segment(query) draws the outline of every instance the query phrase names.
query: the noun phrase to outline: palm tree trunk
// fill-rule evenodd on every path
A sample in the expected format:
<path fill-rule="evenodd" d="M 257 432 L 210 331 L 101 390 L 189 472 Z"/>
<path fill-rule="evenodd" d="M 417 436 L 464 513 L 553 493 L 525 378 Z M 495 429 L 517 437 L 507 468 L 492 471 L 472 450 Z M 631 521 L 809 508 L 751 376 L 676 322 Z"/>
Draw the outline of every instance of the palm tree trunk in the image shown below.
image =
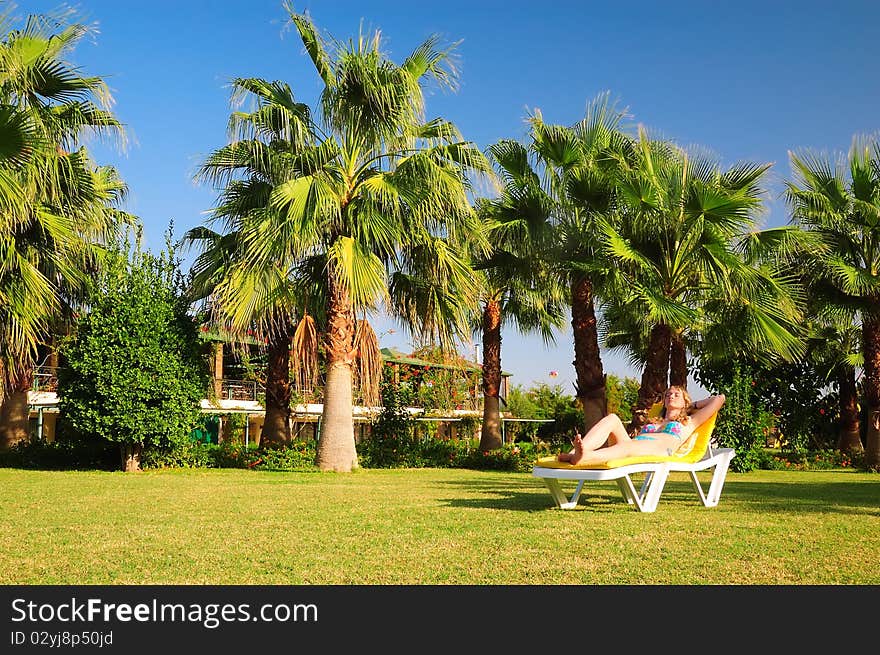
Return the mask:
<path fill-rule="evenodd" d="M 484 308 L 482 320 L 483 342 L 483 354 L 482 383 L 484 399 L 483 419 L 480 443 L 480 449 L 485 452 L 502 447 L 502 441 L 499 397 L 501 382 L 501 305 L 496 299 L 487 302 Z"/>
<path fill-rule="evenodd" d="M 213 342 L 211 353 L 211 365 L 213 382 L 214 394 L 216 398 L 220 398 L 222 394 L 223 374 L 223 356 L 224 346 L 222 341 Z"/>
<path fill-rule="evenodd" d="M 584 414 L 584 430 L 588 431 L 591 427 L 607 414 L 606 381 L 600 353 L 593 295 L 592 281 L 587 276 L 576 276 L 572 283 L 571 293 L 572 297 L 572 322 L 575 357 L 573 363 L 576 373 L 576 396 Z"/>
<path fill-rule="evenodd" d="M 270 338 L 266 379 L 266 413 L 260 439 L 260 448 L 275 447 L 291 443 L 290 414 L 291 387 L 290 382 L 290 350 L 293 328 L 290 321 L 285 317 L 281 328 Z"/>
<path fill-rule="evenodd" d="M 122 471 L 127 472 L 136 472 L 140 470 L 140 462 L 143 449 L 143 445 L 139 443 L 120 443 Z"/>
<path fill-rule="evenodd" d="M 688 377 L 687 358 L 687 352 L 682 333 L 681 331 L 674 331 L 671 336 L 669 367 L 669 382 L 670 386 L 677 386 L 687 390 Z"/>
<path fill-rule="evenodd" d="M 660 400 L 667 386 L 668 369 L 670 358 L 671 331 L 668 325 L 662 324 L 657 324 L 652 327 L 649 339 L 647 358 L 636 403 L 633 409 L 633 417 L 628 429 L 632 432 L 638 431 L 647 421 L 647 416 L 652 405 Z"/>
<path fill-rule="evenodd" d="M 352 375 L 354 360 L 355 320 L 347 290 L 337 281 L 335 273 L 331 270 L 328 274 L 328 307 L 327 314 L 328 328 L 325 334 L 325 345 L 328 360 L 324 393 L 321 431 L 317 447 L 316 464 L 323 471 L 349 472 L 358 465 L 354 436 L 352 409 Z"/>
<path fill-rule="evenodd" d="M 865 465 L 868 470 L 880 471 L 880 317 L 872 316 L 863 320 L 862 332 L 865 382 L 865 394 L 868 408 L 867 426 L 865 446 Z"/>
<path fill-rule="evenodd" d="M 47 365 L 54 370 L 58 368 L 59 364 L 58 337 L 53 334 L 51 338 L 49 351 Z"/>
<path fill-rule="evenodd" d="M 862 453 L 864 449 L 860 437 L 860 426 L 857 388 L 855 370 L 852 366 L 839 365 L 836 370 L 839 389 L 839 408 L 840 412 L 839 431 L 837 447 L 841 452 L 856 453 Z"/>
<path fill-rule="evenodd" d="M 27 366 L 17 377 L 13 387 L 0 404 L 0 448 L 8 448 L 29 439 L 29 412 L 28 393 L 33 383 L 34 370 L 32 366 Z"/>

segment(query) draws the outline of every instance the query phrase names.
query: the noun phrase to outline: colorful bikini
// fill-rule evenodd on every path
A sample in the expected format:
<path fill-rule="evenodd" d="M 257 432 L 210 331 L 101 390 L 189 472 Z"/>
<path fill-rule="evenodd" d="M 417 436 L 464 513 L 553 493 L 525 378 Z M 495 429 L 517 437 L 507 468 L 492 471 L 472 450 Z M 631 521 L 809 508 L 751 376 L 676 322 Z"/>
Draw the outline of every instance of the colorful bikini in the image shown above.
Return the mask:
<path fill-rule="evenodd" d="M 680 440 L 683 427 L 681 422 L 672 420 L 661 425 L 650 423 L 643 426 L 638 436 L 634 437 L 634 440 L 656 440 L 656 437 L 646 435 L 661 433 L 668 434 Z"/>

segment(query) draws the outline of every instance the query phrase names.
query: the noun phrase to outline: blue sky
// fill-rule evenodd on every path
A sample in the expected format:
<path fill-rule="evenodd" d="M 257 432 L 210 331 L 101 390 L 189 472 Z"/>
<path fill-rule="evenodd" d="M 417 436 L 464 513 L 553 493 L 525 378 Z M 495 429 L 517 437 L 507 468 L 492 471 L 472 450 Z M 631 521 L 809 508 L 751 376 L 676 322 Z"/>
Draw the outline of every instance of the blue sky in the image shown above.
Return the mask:
<path fill-rule="evenodd" d="M 312 0 L 295 2 L 297 11 L 308 10 L 319 29 L 345 40 L 360 30 L 382 29 L 387 53 L 397 62 L 431 34 L 438 33 L 448 42 L 462 41 L 456 50 L 461 80 L 457 93 L 437 92 L 427 98 L 427 114 L 453 120 L 467 138 L 483 148 L 502 138 L 523 139 L 527 114 L 539 108 L 547 121 L 569 124 L 582 117 L 587 101 L 606 90 L 630 111 L 633 121 L 684 145 L 697 145 L 711 151 L 726 165 L 745 160 L 773 163 L 762 225 L 782 225 L 789 219 L 779 192 L 790 173 L 787 151 L 805 148 L 829 153 L 846 151 L 854 135 L 880 131 L 880 4 L 877 0 L 693 2 L 647 2 L 480 0 L 427 3 L 368 0 Z M 97 23 L 98 33 L 69 57 L 88 74 L 104 76 L 112 90 L 115 112 L 126 125 L 132 140 L 125 152 L 90 143 L 98 162 L 115 165 L 131 189 L 126 209 L 142 218 L 149 247 L 161 249 L 165 230 L 173 219 L 175 237 L 203 222 L 216 197 L 214 190 L 194 184 L 193 171 L 207 153 L 225 143 L 229 105 L 228 82 L 235 77 L 258 77 L 288 81 L 299 100 L 313 104 L 318 92 L 317 76 L 293 33 L 283 30 L 286 15 L 279 0 L 218 1 L 197 0 L 87 0 L 70 4 L 85 23 Z M 524 337 L 509 329 L 503 333 L 502 364 L 517 384 L 551 383 L 573 393 L 573 350 L 570 331 L 559 332 L 555 345 L 545 346 L 539 337 Z M 641 377 L 619 353 L 602 352 L 606 372 Z M 30 0 L 16 3 L 16 15 L 53 11 L 63 3 Z M 408 337 L 400 329 L 381 337 L 382 345 L 409 351 Z M 395 325 L 379 319 L 376 332 L 384 333 Z"/>

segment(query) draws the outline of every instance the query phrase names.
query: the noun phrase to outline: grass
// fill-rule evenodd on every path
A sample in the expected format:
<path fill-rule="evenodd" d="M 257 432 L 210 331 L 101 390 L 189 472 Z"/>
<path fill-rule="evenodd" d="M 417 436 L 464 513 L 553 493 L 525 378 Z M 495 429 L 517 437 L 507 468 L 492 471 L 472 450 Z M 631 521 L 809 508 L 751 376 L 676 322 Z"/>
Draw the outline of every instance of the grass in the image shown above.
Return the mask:
<path fill-rule="evenodd" d="M 729 472 L 719 507 L 702 507 L 685 474 L 672 474 L 656 513 L 638 513 L 623 502 L 614 482 L 589 483 L 576 510 L 556 510 L 541 481 L 528 474 L 451 469 L 359 470 L 349 474 L 231 470 L 161 470 L 130 474 L 92 471 L 38 471 L 0 468 L 0 584 L 320 584 L 324 585 L 425 584 L 540 584 L 811 585 L 880 583 L 880 476 L 850 470 Z"/>

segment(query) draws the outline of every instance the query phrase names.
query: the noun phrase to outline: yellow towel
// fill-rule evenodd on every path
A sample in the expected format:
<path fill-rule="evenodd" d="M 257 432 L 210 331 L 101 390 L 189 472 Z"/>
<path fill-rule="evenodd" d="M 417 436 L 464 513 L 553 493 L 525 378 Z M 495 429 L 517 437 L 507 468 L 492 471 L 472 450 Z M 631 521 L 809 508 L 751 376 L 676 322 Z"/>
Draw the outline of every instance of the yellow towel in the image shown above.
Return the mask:
<path fill-rule="evenodd" d="M 637 463 L 673 461 L 677 462 L 692 463 L 699 461 L 705 455 L 717 418 L 717 412 L 696 428 L 684 443 L 671 455 L 666 456 L 658 455 L 643 455 L 626 457 L 610 460 L 603 464 L 584 464 L 572 465 L 567 462 L 559 462 L 555 455 L 542 457 L 536 461 L 535 466 L 547 468 L 568 469 L 600 469 L 610 469 Z"/>

